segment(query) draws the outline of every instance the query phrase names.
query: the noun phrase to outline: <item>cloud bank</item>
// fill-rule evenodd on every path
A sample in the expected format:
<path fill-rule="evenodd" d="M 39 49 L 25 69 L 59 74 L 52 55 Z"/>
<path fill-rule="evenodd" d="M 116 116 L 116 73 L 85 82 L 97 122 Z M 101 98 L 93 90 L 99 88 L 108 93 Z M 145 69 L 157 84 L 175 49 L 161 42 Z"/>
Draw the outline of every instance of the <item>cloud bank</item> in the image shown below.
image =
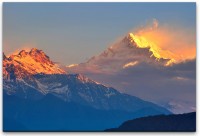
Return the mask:
<path fill-rule="evenodd" d="M 178 62 L 184 61 L 185 60 L 192 59 L 196 58 L 196 32 L 193 31 L 188 28 L 187 28 L 180 26 L 179 26 L 159 25 L 159 23 L 155 18 L 153 21 L 145 26 L 137 28 L 132 32 L 139 37 L 142 37 L 154 44 L 155 48 L 159 48 L 160 50 L 160 54 L 163 56 L 161 57 L 173 59 Z"/>

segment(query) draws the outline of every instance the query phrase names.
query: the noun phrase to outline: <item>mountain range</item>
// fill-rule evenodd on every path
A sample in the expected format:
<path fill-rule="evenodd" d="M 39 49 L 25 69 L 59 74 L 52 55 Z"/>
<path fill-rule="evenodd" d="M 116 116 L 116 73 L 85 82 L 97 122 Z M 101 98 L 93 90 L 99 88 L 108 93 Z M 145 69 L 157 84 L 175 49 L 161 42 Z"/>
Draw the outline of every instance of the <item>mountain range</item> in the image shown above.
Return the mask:
<path fill-rule="evenodd" d="M 81 74 L 69 74 L 55 63 L 41 50 L 33 48 L 30 51 L 22 50 L 18 54 L 7 56 L 3 53 L 3 105 L 4 131 L 101 131 L 107 128 L 115 127 L 126 120 L 139 117 L 162 114 L 172 114 L 169 110 L 155 104 L 127 94 L 120 92 L 117 90 L 97 82 Z"/>

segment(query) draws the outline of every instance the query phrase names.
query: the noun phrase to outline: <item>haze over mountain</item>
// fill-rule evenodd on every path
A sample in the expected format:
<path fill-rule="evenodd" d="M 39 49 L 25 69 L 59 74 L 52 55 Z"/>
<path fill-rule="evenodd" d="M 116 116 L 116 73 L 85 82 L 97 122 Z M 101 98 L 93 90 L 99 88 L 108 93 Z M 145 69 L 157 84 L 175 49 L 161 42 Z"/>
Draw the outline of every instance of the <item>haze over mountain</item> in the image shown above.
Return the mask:
<path fill-rule="evenodd" d="M 127 119 L 151 115 L 162 114 L 170 114 L 170 112 L 164 108 L 155 104 L 148 102 L 136 97 L 122 93 L 111 87 L 108 87 L 89 78 L 81 74 L 66 74 L 60 67 L 50 60 L 50 58 L 41 50 L 34 48 L 29 51 L 22 50 L 16 55 L 11 55 L 7 57 L 3 54 L 3 83 L 4 105 L 4 118 L 6 118 L 5 123 L 7 125 L 8 121 L 16 123 L 27 128 L 27 131 L 32 130 L 60 130 L 64 131 L 69 130 L 102 130 L 112 126 L 115 126 Z M 14 130 L 14 128 L 6 126 L 3 130 L 10 131 Z M 76 112 L 76 108 L 80 113 L 73 117 L 74 112 Z M 81 126 L 77 127 L 77 122 L 84 122 Z M 66 123 L 70 118 L 72 125 Z M 14 131 L 22 131 L 23 127 L 16 130 Z M 56 123 L 62 123 L 62 125 L 55 126 Z M 32 118 L 32 120 L 27 122 L 27 118 Z M 38 126 L 41 120 L 46 120 Z M 94 120 L 89 120 L 90 117 L 91 115 Z M 51 116 L 56 116 L 52 121 Z M 36 113 L 30 111 L 42 111 Z M 98 122 L 97 125 L 94 125 L 95 121 Z M 100 119 L 106 116 L 108 116 L 104 119 Z M 45 125 L 49 123 L 52 125 Z M 59 119 L 65 119 L 62 121 Z M 73 106 L 77 107 L 74 109 Z"/>
<path fill-rule="evenodd" d="M 195 107 L 196 75 L 196 60 L 193 55 L 192 59 L 188 57 L 183 58 L 182 54 L 176 54 L 169 50 L 164 49 L 158 46 L 154 42 L 156 41 L 150 41 L 144 37 L 140 35 L 134 35 L 133 33 L 129 33 L 123 38 L 118 41 L 114 44 L 98 55 L 92 57 L 86 62 L 78 64 L 73 64 L 66 67 L 66 71 L 70 73 L 82 73 L 95 80 L 109 86 L 112 86 L 123 92 L 133 95 L 137 96 L 146 100 L 151 101 L 164 106 L 175 113 L 180 113 L 191 112 L 195 111 Z"/>

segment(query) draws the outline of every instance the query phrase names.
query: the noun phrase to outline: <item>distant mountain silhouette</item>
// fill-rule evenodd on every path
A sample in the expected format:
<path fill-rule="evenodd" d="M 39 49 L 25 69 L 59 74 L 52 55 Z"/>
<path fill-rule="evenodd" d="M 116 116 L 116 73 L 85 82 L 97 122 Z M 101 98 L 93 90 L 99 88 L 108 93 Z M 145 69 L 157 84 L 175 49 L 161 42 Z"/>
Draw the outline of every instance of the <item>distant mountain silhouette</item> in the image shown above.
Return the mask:
<path fill-rule="evenodd" d="M 175 115 L 160 115 L 145 117 L 135 119 L 131 120 L 125 122 L 117 128 L 115 128 L 104 130 L 107 131 L 113 132 L 118 131 L 136 131 L 149 132 L 158 131 L 163 132 L 161 131 L 167 132 L 165 131 L 172 132 L 195 132 L 196 130 L 196 112 L 192 112 L 192 113 L 181 114 Z"/>

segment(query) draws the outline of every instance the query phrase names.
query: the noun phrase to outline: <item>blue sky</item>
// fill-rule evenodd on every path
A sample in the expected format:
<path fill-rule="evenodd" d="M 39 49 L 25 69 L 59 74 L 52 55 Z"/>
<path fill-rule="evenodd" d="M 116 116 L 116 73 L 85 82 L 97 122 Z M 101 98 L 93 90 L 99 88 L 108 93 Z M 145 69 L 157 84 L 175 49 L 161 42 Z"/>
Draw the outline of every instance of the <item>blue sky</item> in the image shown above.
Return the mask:
<path fill-rule="evenodd" d="M 36 47 L 43 50 L 55 61 L 61 62 L 67 65 L 73 63 L 77 63 L 84 62 L 91 57 L 100 53 L 117 39 L 133 29 L 145 24 L 155 18 L 162 24 L 186 27 L 194 31 L 196 30 L 196 3 L 3 3 L 3 51 L 7 54 L 24 47 Z"/>

